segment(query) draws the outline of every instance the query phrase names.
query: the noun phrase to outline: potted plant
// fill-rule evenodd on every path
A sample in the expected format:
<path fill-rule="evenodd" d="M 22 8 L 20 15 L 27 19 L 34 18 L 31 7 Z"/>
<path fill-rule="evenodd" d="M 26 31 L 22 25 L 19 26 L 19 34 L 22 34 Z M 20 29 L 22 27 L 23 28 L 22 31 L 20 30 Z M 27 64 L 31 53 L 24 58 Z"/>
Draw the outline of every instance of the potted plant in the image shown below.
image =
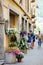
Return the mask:
<path fill-rule="evenodd" d="M 20 52 L 20 53 L 16 55 L 16 57 L 18 61 L 18 62 L 22 62 L 22 58 L 24 58 L 24 56 L 22 52 Z"/>
<path fill-rule="evenodd" d="M 16 55 L 10 52 L 6 52 L 8 53 L 5 53 L 5 63 L 16 63 Z"/>
<path fill-rule="evenodd" d="M 8 63 L 15 63 L 16 61 L 16 54 L 17 50 L 16 49 L 16 53 L 14 47 L 17 47 L 17 39 L 16 35 L 17 31 L 16 32 L 15 28 L 9 28 L 6 32 L 7 36 L 8 34 L 9 40 L 9 47 L 7 48 L 9 48 L 5 54 L 5 62 Z"/>
<path fill-rule="evenodd" d="M 25 38 L 25 36 L 26 32 L 21 32 L 20 35 L 20 41 L 19 45 L 18 45 L 21 51 L 25 53 L 27 53 L 27 51 L 28 47 L 27 42 Z"/>

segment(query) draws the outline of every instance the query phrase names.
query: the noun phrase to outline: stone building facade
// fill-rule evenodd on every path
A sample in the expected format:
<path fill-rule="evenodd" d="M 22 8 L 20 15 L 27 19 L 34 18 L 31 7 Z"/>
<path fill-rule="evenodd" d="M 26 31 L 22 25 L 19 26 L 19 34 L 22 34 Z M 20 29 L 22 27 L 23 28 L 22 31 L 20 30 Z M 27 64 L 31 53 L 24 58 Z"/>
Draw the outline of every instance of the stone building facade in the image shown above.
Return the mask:
<path fill-rule="evenodd" d="M 2 48 L 3 51 L 2 51 L 3 53 L 2 54 L 5 53 L 3 52 L 4 50 L 3 50 L 3 46 L 5 48 L 8 47 L 8 38 L 7 35 L 5 34 L 5 24 L 7 28 L 13 28 L 13 27 L 16 27 L 19 32 L 22 30 L 23 27 L 25 31 L 29 32 L 30 29 L 33 29 L 33 26 L 32 26 L 32 18 L 35 21 L 35 16 L 34 15 L 35 15 L 35 7 L 34 8 L 32 8 L 32 5 L 34 6 L 33 3 L 35 4 L 35 0 L 33 1 L 33 0 L 0 0 L 0 31 L 2 32 L 0 33 L 0 45 L 2 45 L 2 47 L 0 46 Z M 34 16 L 34 17 L 33 16 Z M 1 41 L 2 40 L 2 41 Z M 1 52 L 1 51 L 0 52 Z"/>
<path fill-rule="evenodd" d="M 1 0 L 0 1 L 0 60 L 3 59 L 4 59 L 4 24 L 3 13 L 2 2 Z"/>

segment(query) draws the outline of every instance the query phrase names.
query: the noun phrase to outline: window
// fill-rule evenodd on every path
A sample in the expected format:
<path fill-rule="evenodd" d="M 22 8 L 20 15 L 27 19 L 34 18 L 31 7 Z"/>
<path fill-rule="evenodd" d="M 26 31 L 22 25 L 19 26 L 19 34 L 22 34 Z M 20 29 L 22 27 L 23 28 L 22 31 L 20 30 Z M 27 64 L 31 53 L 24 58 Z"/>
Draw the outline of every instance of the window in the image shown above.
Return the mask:
<path fill-rule="evenodd" d="M 22 4 L 22 0 L 20 0 L 20 4 Z"/>
<path fill-rule="evenodd" d="M 5 34 L 8 28 L 8 20 L 6 20 L 5 23 Z"/>
<path fill-rule="evenodd" d="M 33 2 L 35 2 L 35 0 L 30 1 Z"/>
<path fill-rule="evenodd" d="M 28 13 L 29 11 L 29 0 L 25 0 L 25 8 L 27 11 Z"/>
<path fill-rule="evenodd" d="M 26 0 L 25 1 L 25 11 L 26 9 Z"/>
<path fill-rule="evenodd" d="M 25 32 L 27 29 L 27 20 L 25 20 Z"/>
<path fill-rule="evenodd" d="M 29 12 L 29 0 L 27 0 L 27 12 Z"/>
<path fill-rule="evenodd" d="M 15 15 L 11 13 L 10 14 L 10 28 L 13 28 L 15 25 Z"/>
<path fill-rule="evenodd" d="M 22 30 L 24 30 L 24 18 L 22 18 Z"/>
<path fill-rule="evenodd" d="M 31 29 L 31 24 L 29 22 L 29 32 Z"/>

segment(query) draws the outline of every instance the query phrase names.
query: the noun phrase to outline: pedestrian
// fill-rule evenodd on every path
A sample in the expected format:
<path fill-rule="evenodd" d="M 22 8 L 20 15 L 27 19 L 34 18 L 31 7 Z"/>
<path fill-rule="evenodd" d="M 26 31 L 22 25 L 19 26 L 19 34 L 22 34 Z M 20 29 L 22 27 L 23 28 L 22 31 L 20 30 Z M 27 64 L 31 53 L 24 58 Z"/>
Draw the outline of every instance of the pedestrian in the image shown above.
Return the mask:
<path fill-rule="evenodd" d="M 31 47 L 33 50 L 35 40 L 35 36 L 33 32 L 31 30 Z"/>
<path fill-rule="evenodd" d="M 28 35 L 28 42 L 27 40 L 28 44 L 28 50 L 30 48 L 31 42 L 31 37 L 29 32 Z"/>
<path fill-rule="evenodd" d="M 38 46 L 41 47 L 41 34 L 39 30 L 38 42 Z"/>
<path fill-rule="evenodd" d="M 35 36 L 33 32 L 33 48 L 34 46 L 35 40 Z"/>

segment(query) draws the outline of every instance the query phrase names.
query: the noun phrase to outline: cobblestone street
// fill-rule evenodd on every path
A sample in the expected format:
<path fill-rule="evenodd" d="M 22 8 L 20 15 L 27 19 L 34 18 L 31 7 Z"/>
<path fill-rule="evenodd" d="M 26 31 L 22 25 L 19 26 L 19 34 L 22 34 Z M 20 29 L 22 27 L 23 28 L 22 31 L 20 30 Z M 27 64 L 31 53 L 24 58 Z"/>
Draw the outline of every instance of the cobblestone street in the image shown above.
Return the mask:
<path fill-rule="evenodd" d="M 21 63 L 11 64 L 4 64 L 7 65 L 43 65 L 43 60 L 42 62 L 43 58 L 43 42 L 41 48 L 38 47 L 37 43 L 36 41 L 34 48 L 35 49 L 31 49 L 27 51 L 29 52 L 26 54 L 25 55 L 23 61 Z"/>

